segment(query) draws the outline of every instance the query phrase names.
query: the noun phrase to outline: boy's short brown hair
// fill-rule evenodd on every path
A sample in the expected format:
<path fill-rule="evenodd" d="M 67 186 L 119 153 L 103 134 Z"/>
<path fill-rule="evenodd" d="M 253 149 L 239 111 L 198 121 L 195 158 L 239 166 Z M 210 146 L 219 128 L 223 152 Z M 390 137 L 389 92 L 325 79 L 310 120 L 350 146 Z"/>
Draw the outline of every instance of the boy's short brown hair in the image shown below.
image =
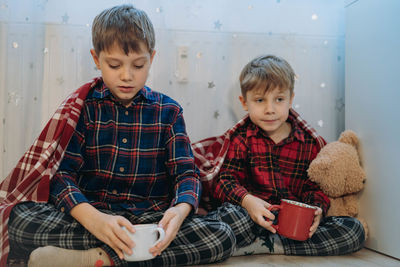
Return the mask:
<path fill-rule="evenodd" d="M 150 54 L 154 51 L 155 43 L 155 35 L 153 26 L 150 20 L 144 11 L 137 9 L 131 5 L 120 5 L 105 10 L 96 16 L 93 22 L 92 29 L 92 42 L 96 53 L 99 54 L 101 51 L 110 49 L 115 43 L 127 54 L 132 51 L 136 52 L 140 52 L 140 42 L 143 42 L 146 46 Z"/>
<path fill-rule="evenodd" d="M 256 58 L 250 61 L 243 69 L 240 75 L 240 84 L 243 98 L 247 98 L 246 97 L 247 92 L 257 87 L 265 85 L 265 92 L 271 89 L 277 88 L 284 89 L 289 89 L 292 96 L 294 88 L 294 80 L 295 74 L 292 68 L 288 62 L 282 58 L 272 55 L 264 55 Z"/>

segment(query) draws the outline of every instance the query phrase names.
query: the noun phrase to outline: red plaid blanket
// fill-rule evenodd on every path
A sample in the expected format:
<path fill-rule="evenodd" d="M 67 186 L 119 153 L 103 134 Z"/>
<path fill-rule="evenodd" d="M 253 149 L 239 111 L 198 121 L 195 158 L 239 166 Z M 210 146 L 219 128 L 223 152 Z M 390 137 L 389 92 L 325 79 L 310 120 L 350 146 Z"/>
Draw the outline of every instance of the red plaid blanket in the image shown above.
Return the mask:
<path fill-rule="evenodd" d="M 1 234 L 0 267 L 6 266 L 7 258 L 9 251 L 8 228 L 8 220 L 10 212 L 13 206 L 20 202 L 24 201 L 47 202 L 49 193 L 49 183 L 54 174 L 57 170 L 67 146 L 76 126 L 85 99 L 89 91 L 97 82 L 100 78 L 96 78 L 91 82 L 84 85 L 71 94 L 60 106 L 49 121 L 37 139 L 27 152 L 22 156 L 17 165 L 0 185 L 0 217 L 1 221 L 0 228 Z"/>
<path fill-rule="evenodd" d="M 212 181 L 218 174 L 222 165 L 229 147 L 231 135 L 235 132 L 237 128 L 245 123 L 249 119 L 248 114 L 236 124 L 222 135 L 205 139 L 192 144 L 193 151 L 196 165 L 200 171 L 200 177 L 203 189 L 200 206 L 205 209 L 208 210 L 212 209 L 213 205 L 210 197 L 212 188 Z M 320 150 L 326 143 L 323 138 L 317 134 L 316 130 L 309 125 L 300 116 L 294 109 L 290 109 L 290 114 L 295 117 L 301 129 L 307 132 L 318 141 L 317 142 Z"/>

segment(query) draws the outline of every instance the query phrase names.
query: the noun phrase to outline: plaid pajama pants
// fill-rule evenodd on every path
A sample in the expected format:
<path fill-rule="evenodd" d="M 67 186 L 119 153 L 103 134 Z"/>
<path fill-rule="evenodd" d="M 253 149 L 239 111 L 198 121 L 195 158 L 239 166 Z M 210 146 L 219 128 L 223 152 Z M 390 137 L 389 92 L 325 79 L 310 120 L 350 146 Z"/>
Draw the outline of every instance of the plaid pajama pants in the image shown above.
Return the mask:
<path fill-rule="evenodd" d="M 281 237 L 282 244 L 286 255 L 299 255 L 322 256 L 344 255 L 358 251 L 363 247 L 365 240 L 365 233 L 362 224 L 356 218 L 344 216 L 330 216 L 324 218 L 321 222 L 317 230 L 312 237 L 305 241 L 297 241 Z"/>
<path fill-rule="evenodd" d="M 365 239 L 365 233 L 362 224 L 356 218 L 344 216 L 330 216 L 322 219 L 319 226 L 313 236 L 305 241 L 297 241 L 272 233 L 258 225 L 254 225 L 253 229 L 253 233 L 264 240 L 268 239 L 273 244 L 273 238 L 278 236 L 281 241 L 285 256 L 286 255 L 313 256 L 328 256 L 349 254 L 359 250 L 363 247 Z"/>
<path fill-rule="evenodd" d="M 128 262 L 121 260 L 113 250 L 90 233 L 71 216 L 57 210 L 52 204 L 42 203 L 25 202 L 15 206 L 10 214 L 9 223 L 10 258 L 28 258 L 30 253 L 36 248 L 50 245 L 70 249 L 82 250 L 97 247 L 101 247 L 110 255 L 116 266 L 169 266 L 203 264 L 222 261 L 233 255 L 237 243 L 244 245 L 251 243 L 253 234 L 248 224 L 249 217 L 246 211 L 239 207 L 230 204 L 226 204 L 205 216 L 194 215 L 187 218 L 183 223 L 176 237 L 167 249 L 163 251 L 161 255 L 151 260 L 142 262 Z M 124 216 L 134 224 L 157 223 L 163 216 L 163 212 L 147 212 L 139 216 L 135 216 L 127 212 L 114 212 L 101 210 L 106 213 Z"/>
<path fill-rule="evenodd" d="M 28 202 L 17 205 L 12 211 L 9 219 L 10 256 L 15 258 L 28 257 L 31 251 L 38 247 L 51 245 L 71 249 L 87 249 L 95 247 L 102 247 L 111 257 L 117 266 L 171 266 L 201 264 L 222 261 L 231 256 L 235 249 L 249 245 L 259 236 L 267 238 L 272 237 L 271 233 L 253 222 L 245 209 L 226 202 L 216 210 L 209 213 L 205 216 L 194 215 L 186 219 L 182 225 L 176 237 L 167 249 L 159 256 L 152 260 L 141 262 L 131 262 L 121 261 L 112 249 L 97 239 L 70 216 L 60 212 L 50 204 L 39 204 Z M 313 237 L 305 241 L 296 241 L 279 236 L 286 255 L 340 255 L 355 252 L 362 248 L 365 240 L 363 225 L 357 219 L 350 217 L 324 217 Z M 112 213 L 127 217 L 133 224 L 148 223 L 156 223 L 162 218 L 163 212 L 148 212 L 139 217 L 126 213 Z"/>
<path fill-rule="evenodd" d="M 225 222 L 232 228 L 236 235 L 236 248 L 240 248 L 249 245 L 255 241 L 257 237 L 262 237 L 263 240 L 269 239 L 273 245 L 272 239 L 278 236 L 281 241 L 285 256 L 286 255 L 317 256 L 329 256 L 349 254 L 358 251 L 363 247 L 365 240 L 365 234 L 364 229 L 360 221 L 355 218 L 346 216 L 330 216 L 322 219 L 318 228 L 312 237 L 305 241 L 298 241 L 286 238 L 280 235 L 274 234 L 255 223 L 244 208 L 227 203 L 225 203 L 212 213 L 215 219 Z M 236 221 L 232 220 L 232 216 L 219 216 L 225 212 L 225 208 L 227 210 L 235 209 L 235 214 L 240 214 L 240 225 L 245 220 L 245 225 L 238 226 Z M 249 235 L 243 236 L 244 232 Z"/>
<path fill-rule="evenodd" d="M 280 235 L 274 234 L 255 223 L 250 217 L 244 208 L 227 203 L 225 203 L 212 213 L 215 219 L 225 222 L 232 228 L 236 235 L 236 242 L 237 248 L 244 247 L 254 242 L 257 237 L 263 237 L 264 241 L 267 237 L 273 243 L 271 239 L 277 236 L 280 238 L 285 255 L 320 256 L 328 256 L 349 254 L 358 251 L 363 247 L 365 240 L 365 234 L 364 229 L 360 221 L 355 218 L 346 216 L 330 216 L 322 219 L 318 228 L 312 237 L 305 241 L 298 241 L 286 238 Z M 241 216 L 239 221 L 232 220 L 233 216 L 219 216 L 224 214 L 225 210 L 231 210 L 235 210 L 235 214 Z M 245 219 L 245 225 L 238 226 L 238 221 L 241 225 Z M 248 236 L 243 236 L 246 232 Z"/>

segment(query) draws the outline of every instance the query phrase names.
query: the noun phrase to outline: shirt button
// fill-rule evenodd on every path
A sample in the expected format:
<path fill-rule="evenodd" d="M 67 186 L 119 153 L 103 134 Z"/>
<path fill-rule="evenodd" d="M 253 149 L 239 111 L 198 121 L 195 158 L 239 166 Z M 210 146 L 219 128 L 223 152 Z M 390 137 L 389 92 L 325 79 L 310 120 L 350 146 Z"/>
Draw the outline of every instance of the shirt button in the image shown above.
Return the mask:
<path fill-rule="evenodd" d="M 119 168 L 120 172 L 124 172 L 125 168 L 124 170 L 124 167 L 121 167 Z"/>
<path fill-rule="evenodd" d="M 123 143 L 127 143 L 127 139 L 125 138 L 123 138 L 122 141 Z"/>
<path fill-rule="evenodd" d="M 129 112 L 127 111 L 125 111 L 125 115 L 129 115 Z"/>
<path fill-rule="evenodd" d="M 117 194 L 117 190 L 115 189 L 113 190 L 112 191 L 113 194 Z"/>
<path fill-rule="evenodd" d="M 60 212 L 62 212 L 66 211 L 65 210 L 64 206 L 63 208 L 62 206 L 60 210 L 62 211 Z"/>

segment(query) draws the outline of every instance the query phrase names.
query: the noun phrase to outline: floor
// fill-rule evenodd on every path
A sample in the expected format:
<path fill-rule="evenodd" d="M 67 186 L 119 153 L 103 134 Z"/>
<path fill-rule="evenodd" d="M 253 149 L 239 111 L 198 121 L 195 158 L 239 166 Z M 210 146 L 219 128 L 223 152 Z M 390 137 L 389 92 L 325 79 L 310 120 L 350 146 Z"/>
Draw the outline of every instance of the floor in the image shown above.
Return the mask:
<path fill-rule="evenodd" d="M 232 257 L 225 261 L 217 264 L 199 265 L 196 267 L 221 267 L 225 266 L 246 267 L 257 267 L 266 266 L 281 267 L 285 266 L 308 267 L 318 266 L 331 267 L 343 266 L 350 267 L 400 267 L 400 260 L 395 259 L 375 252 L 368 249 L 363 249 L 350 255 L 340 256 L 327 256 L 323 257 L 299 256 L 269 255 L 263 254 L 247 256 L 242 256 Z M 17 263 L 7 265 L 7 267 L 26 267 L 26 264 Z"/>
<path fill-rule="evenodd" d="M 282 266 L 294 266 L 299 267 L 308 266 L 317 266 L 332 267 L 343 266 L 350 267 L 354 266 L 365 267 L 373 267 L 377 266 L 382 267 L 400 267 L 400 260 L 389 257 L 364 248 L 364 249 L 350 255 L 338 256 L 312 257 L 275 255 L 268 255 L 264 254 L 248 256 L 231 257 L 228 260 L 218 264 L 200 265 L 204 267 L 214 267 L 229 266 L 242 267 L 273 266 L 277 267 Z"/>

